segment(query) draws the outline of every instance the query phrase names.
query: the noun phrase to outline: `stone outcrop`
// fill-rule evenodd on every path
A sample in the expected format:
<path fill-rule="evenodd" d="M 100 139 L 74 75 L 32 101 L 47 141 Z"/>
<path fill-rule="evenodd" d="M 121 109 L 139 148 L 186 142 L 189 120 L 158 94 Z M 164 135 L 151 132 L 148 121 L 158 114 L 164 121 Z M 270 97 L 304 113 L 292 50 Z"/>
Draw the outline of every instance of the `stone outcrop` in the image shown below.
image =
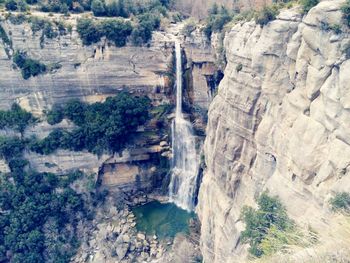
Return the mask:
<path fill-rule="evenodd" d="M 219 90 L 210 107 L 206 139 L 204 149 L 207 168 L 204 175 L 199 196 L 198 214 L 202 224 L 201 246 L 205 262 L 243 262 L 246 255 L 246 247 L 240 243 L 240 231 L 245 228 L 240 219 L 241 208 L 245 205 L 255 206 L 255 199 L 263 191 L 267 189 L 271 195 L 277 195 L 286 207 L 290 216 L 301 226 L 309 225 L 320 234 L 320 241 L 332 215 L 327 200 L 337 192 L 350 190 L 350 84 L 350 40 L 349 29 L 343 24 L 340 6 L 344 1 L 335 1 L 323 1 L 315 7 L 303 18 L 296 9 L 283 11 L 278 18 L 262 28 L 253 22 L 238 23 L 226 34 L 225 43 L 227 62 L 224 79 L 220 83 Z M 342 33 L 338 34 L 329 28 L 335 24 L 342 25 Z"/>

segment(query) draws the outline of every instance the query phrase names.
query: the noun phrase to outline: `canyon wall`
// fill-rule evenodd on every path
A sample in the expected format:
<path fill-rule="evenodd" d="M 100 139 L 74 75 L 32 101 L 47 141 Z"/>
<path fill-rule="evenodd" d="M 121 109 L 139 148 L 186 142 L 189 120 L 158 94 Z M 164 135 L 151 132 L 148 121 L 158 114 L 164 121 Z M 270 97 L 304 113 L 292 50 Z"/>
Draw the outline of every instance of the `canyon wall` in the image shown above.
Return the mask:
<path fill-rule="evenodd" d="M 201 245 L 205 262 L 243 262 L 246 257 L 247 245 L 243 245 L 240 240 L 240 232 L 245 228 L 240 218 L 240 211 L 244 205 L 256 206 L 255 200 L 264 190 L 268 190 L 270 195 L 277 195 L 286 207 L 289 214 L 299 226 L 309 226 L 319 233 L 321 239 L 328 232 L 332 215 L 327 201 L 337 192 L 350 190 L 350 32 L 342 20 L 340 6 L 344 1 L 322 1 L 303 18 L 298 9 L 283 10 L 279 17 L 262 28 L 254 22 L 244 22 L 236 25 L 226 34 L 225 43 L 227 66 L 217 94 L 210 106 L 208 119 L 207 134 L 204 147 L 206 168 L 199 194 L 198 214 L 202 224 Z M 331 25 L 341 25 L 342 32 L 338 34 L 331 29 Z"/>
<path fill-rule="evenodd" d="M 119 92 L 124 91 L 137 95 L 148 96 L 154 106 L 174 104 L 173 68 L 174 36 L 178 31 L 177 25 L 170 25 L 169 32 L 159 31 L 153 33 L 152 41 L 146 46 L 140 47 L 130 46 L 118 47 L 104 39 L 95 44 L 84 46 L 75 28 L 76 21 L 80 16 L 75 14 L 64 18 L 66 23 L 73 25 L 73 32 L 50 39 L 41 36 L 43 31 L 33 32 L 28 22 L 14 23 L 3 12 L 0 24 L 12 42 L 10 51 L 0 39 L 0 109 L 8 109 L 15 102 L 39 118 L 40 122 L 33 127 L 28 127 L 24 134 L 25 137 L 36 136 L 43 139 L 55 128 L 73 129 L 74 125 L 66 120 L 59 124 L 51 126 L 46 122 L 44 112 L 51 109 L 52 105 L 65 103 L 71 99 L 77 99 L 90 103 L 100 101 Z M 65 173 L 71 170 L 79 169 L 89 174 L 95 174 L 95 179 L 101 181 L 102 185 L 112 188 L 120 188 L 127 190 L 151 189 L 155 186 L 159 187 L 167 172 L 166 161 L 170 156 L 169 137 L 171 118 L 162 116 L 161 120 L 165 126 L 161 132 L 157 126 L 158 119 L 153 119 L 138 130 L 136 137 L 128 149 L 118 154 L 106 154 L 99 156 L 84 151 L 78 152 L 59 150 L 49 155 L 42 155 L 27 151 L 24 157 L 30 161 L 31 167 L 41 172 Z M 201 35 L 201 39 L 189 40 L 185 43 L 188 50 L 188 74 L 191 86 L 191 98 L 186 101 L 193 106 L 197 105 L 205 111 L 209 106 L 206 77 L 216 71 L 210 66 L 210 71 L 198 68 L 194 71 L 192 65 L 200 59 L 205 64 L 204 57 L 196 54 L 204 54 L 211 66 L 214 60 L 210 54 L 211 50 Z M 38 60 L 48 66 L 59 65 L 47 73 L 24 80 L 19 69 L 15 67 L 11 57 L 15 51 L 27 52 L 28 57 Z M 61 20 L 62 16 L 58 14 L 49 15 L 35 11 L 35 15 L 50 20 Z M 13 131 L 1 130 L 0 134 L 7 136 L 15 135 Z M 9 171 L 6 163 L 1 160 L 0 171 Z M 203 130 L 205 125 L 200 121 L 200 126 Z"/>

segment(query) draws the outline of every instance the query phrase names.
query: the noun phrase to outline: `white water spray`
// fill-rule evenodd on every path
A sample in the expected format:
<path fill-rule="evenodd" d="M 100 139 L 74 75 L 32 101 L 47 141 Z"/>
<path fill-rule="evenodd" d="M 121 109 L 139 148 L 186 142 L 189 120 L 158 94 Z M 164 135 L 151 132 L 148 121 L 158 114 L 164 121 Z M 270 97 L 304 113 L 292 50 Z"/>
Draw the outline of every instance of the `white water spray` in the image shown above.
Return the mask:
<path fill-rule="evenodd" d="M 197 184 L 197 179 L 199 163 L 195 145 L 195 137 L 193 134 L 191 123 L 184 118 L 182 111 L 182 67 L 181 48 L 180 43 L 176 41 L 175 43 L 176 61 L 176 114 L 172 126 L 172 146 L 173 150 L 172 169 L 171 181 L 169 187 L 170 200 L 180 207 L 189 211 L 193 210 L 195 205 L 194 202 Z"/>

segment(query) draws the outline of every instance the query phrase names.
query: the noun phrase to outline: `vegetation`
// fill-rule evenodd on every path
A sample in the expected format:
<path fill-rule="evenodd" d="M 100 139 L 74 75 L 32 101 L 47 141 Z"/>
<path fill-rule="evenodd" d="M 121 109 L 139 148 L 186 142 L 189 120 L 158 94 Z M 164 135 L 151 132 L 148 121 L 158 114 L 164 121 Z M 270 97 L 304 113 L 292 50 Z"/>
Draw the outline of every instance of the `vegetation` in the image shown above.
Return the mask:
<path fill-rule="evenodd" d="M 243 65 L 244 64 L 240 63 L 236 66 L 236 71 L 237 73 L 241 71 L 243 69 Z"/>
<path fill-rule="evenodd" d="M 33 124 L 36 120 L 31 113 L 28 112 L 24 110 L 17 104 L 13 104 L 10 110 L 6 111 L 0 110 L 0 129 L 8 128 L 13 129 L 19 132 L 23 133 L 25 129 L 28 125 Z"/>
<path fill-rule="evenodd" d="M 209 11 L 209 15 L 207 19 L 205 29 L 204 27 L 204 32 L 208 39 L 211 39 L 211 36 L 213 32 L 218 32 L 222 30 L 225 24 L 232 20 L 232 16 L 226 8 L 222 6 L 219 8 L 216 3 L 215 3 Z"/>
<path fill-rule="evenodd" d="M 39 4 L 41 11 L 48 12 L 55 12 L 67 14 L 69 12 L 80 13 L 86 11 L 92 11 L 95 16 L 123 17 L 126 18 L 135 15 L 152 11 L 153 12 L 164 12 L 170 5 L 170 0 L 154 0 L 148 1 L 132 0 L 134 1 L 126 0 L 113 0 L 109 1 L 101 0 L 80 0 L 76 1 L 64 0 L 50 0 L 46 1 L 42 0 L 39 0 Z"/>
<path fill-rule="evenodd" d="M 77 30 L 82 40 L 84 45 L 89 45 L 96 42 L 100 41 L 101 37 L 105 36 L 109 40 L 113 41 L 116 46 L 125 46 L 127 38 L 132 32 L 132 27 L 130 21 L 125 21 L 121 19 L 110 19 L 97 22 L 91 19 L 84 18 L 79 20 L 78 21 L 77 26 Z"/>
<path fill-rule="evenodd" d="M 20 158 L 25 147 L 25 142 L 20 139 L 21 138 L 15 137 L 8 138 L 6 137 L 0 137 L 0 157 L 5 160 L 9 162 L 11 160 L 15 158 Z"/>
<path fill-rule="evenodd" d="M 241 234 L 243 242 L 251 244 L 249 251 L 253 256 L 260 257 L 267 254 L 273 248 L 274 249 L 283 245 L 288 241 L 283 234 L 293 229 L 293 223 L 288 217 L 286 210 L 277 197 L 271 197 L 265 192 L 257 199 L 258 206 L 258 210 L 251 207 L 244 207 L 242 210 L 241 216 L 246 225 L 246 229 Z M 271 242 L 268 241 L 273 237 L 278 238 L 279 245 L 271 246 Z"/>
<path fill-rule="evenodd" d="M 331 206 L 334 211 L 338 211 L 343 212 L 350 213 L 350 193 L 344 192 L 338 192 L 340 193 L 336 193 L 336 194 L 332 199 L 331 197 L 330 204 Z"/>
<path fill-rule="evenodd" d="M 126 93 L 121 93 L 116 96 L 108 98 L 105 102 L 88 105 L 76 100 L 69 101 L 62 109 L 55 109 L 49 112 L 49 116 L 56 116 L 50 123 L 56 123 L 64 117 L 70 120 L 79 127 L 70 132 L 59 130 L 55 130 L 47 137 L 42 140 L 33 139 L 29 145 L 30 149 L 41 154 L 49 154 L 59 148 L 68 149 L 78 151 L 85 149 L 96 154 L 101 154 L 104 150 L 111 151 L 119 151 L 125 144 L 139 126 L 145 123 L 148 118 L 148 110 L 150 107 L 150 100 L 145 97 L 140 98 L 132 96 Z"/>
<path fill-rule="evenodd" d="M 262 10 L 258 11 L 255 15 L 255 22 L 260 25 L 263 26 L 267 24 L 271 21 L 275 20 L 277 15 L 278 15 L 278 9 L 276 5 L 272 5 L 270 6 L 264 6 Z"/>
<path fill-rule="evenodd" d="M 341 9 L 343 14 L 343 17 L 348 27 L 350 27 L 350 0 L 347 0 L 343 5 Z"/>
<path fill-rule="evenodd" d="M 43 262 L 70 262 L 70 258 L 75 252 L 79 244 L 76 238 L 76 226 L 79 219 L 83 219 L 86 215 L 86 209 L 82 195 L 76 193 L 69 185 L 78 177 L 83 175 L 80 173 L 72 173 L 62 177 L 57 176 L 49 173 L 27 172 L 24 169 L 28 161 L 21 159 L 14 159 L 10 162 L 11 172 L 3 176 L 0 182 L 0 221 L 0 257 L 7 262 L 22 262 L 26 263 Z"/>
<path fill-rule="evenodd" d="M 131 34 L 131 39 L 133 44 L 136 45 L 142 45 L 143 43 L 147 43 L 152 37 L 152 32 L 160 27 L 160 16 L 152 13 L 146 13 L 141 15 L 137 16 L 138 21 L 138 25 L 134 28 Z"/>
<path fill-rule="evenodd" d="M 36 60 L 27 57 L 27 53 L 23 52 L 16 51 L 13 57 L 13 61 L 21 70 L 22 76 L 25 80 L 26 79 L 30 78 L 32 76 L 36 76 L 40 74 L 42 74 L 46 72 L 46 65 Z"/>
<path fill-rule="evenodd" d="M 54 125 L 59 123 L 63 120 L 64 116 L 63 112 L 61 108 L 55 105 L 52 110 L 47 113 L 47 121 L 50 125 Z"/>
<path fill-rule="evenodd" d="M 319 0 L 301 0 L 300 2 L 302 6 L 303 12 L 305 13 L 309 12 L 310 9 L 315 6 L 319 3 Z"/>
<path fill-rule="evenodd" d="M 1 25 L 0 26 L 0 38 L 4 44 L 8 47 L 12 47 L 12 42 L 5 31 Z"/>
<path fill-rule="evenodd" d="M 28 10 L 28 6 L 26 2 L 23 0 L 6 0 L 5 5 L 5 6 L 8 11 L 26 11 Z"/>
<path fill-rule="evenodd" d="M 182 34 L 188 37 L 189 36 L 190 36 L 192 32 L 196 30 L 196 25 L 195 21 L 191 19 L 192 20 L 187 21 L 187 22 L 184 26 L 182 30 Z"/>

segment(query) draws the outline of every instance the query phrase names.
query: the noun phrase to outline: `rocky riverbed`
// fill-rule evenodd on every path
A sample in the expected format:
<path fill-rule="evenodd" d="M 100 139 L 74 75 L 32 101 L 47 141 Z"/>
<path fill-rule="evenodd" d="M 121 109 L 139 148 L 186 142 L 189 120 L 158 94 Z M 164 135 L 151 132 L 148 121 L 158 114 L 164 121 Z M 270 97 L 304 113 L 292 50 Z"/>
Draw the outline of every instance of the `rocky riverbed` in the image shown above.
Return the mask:
<path fill-rule="evenodd" d="M 149 195 L 141 194 L 129 200 L 117 201 L 115 197 L 109 196 L 103 206 L 98 209 L 86 235 L 82 238 L 80 247 L 78 252 L 72 261 L 77 263 L 90 262 L 100 263 L 119 262 L 123 263 L 132 262 L 185 262 L 184 260 L 191 260 L 201 257 L 199 250 L 198 236 L 199 230 L 198 222 L 191 220 L 190 225 L 190 234 L 187 235 L 179 233 L 175 238 L 169 238 L 159 239 L 157 235 L 147 235 L 143 232 L 139 232 L 136 227 L 136 218 L 131 209 L 134 205 L 140 205 L 155 200 L 164 202 L 168 198 L 160 195 Z"/>

